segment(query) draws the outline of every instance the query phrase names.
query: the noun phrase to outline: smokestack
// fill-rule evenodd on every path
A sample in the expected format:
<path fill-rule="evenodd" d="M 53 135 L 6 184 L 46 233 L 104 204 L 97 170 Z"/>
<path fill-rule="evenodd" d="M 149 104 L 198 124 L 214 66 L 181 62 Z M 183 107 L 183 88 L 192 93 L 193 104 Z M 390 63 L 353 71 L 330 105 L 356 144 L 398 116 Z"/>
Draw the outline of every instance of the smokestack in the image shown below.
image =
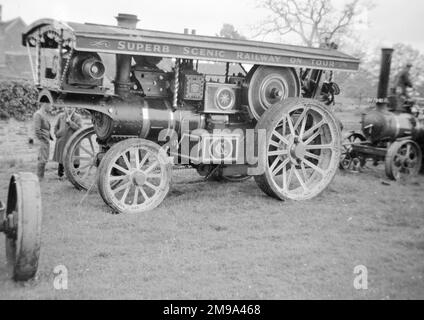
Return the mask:
<path fill-rule="evenodd" d="M 377 105 L 385 105 L 387 104 L 386 99 L 387 98 L 390 75 L 392 57 L 394 49 L 390 48 L 383 48 L 382 51 L 381 67 L 380 72 L 379 80 L 377 97 L 378 101 Z"/>
<path fill-rule="evenodd" d="M 192 35 L 196 35 L 196 30 L 194 29 L 192 29 L 191 33 Z"/>
<path fill-rule="evenodd" d="M 184 34 L 189 34 L 189 29 L 188 28 L 184 28 Z"/>
<path fill-rule="evenodd" d="M 119 13 L 117 17 L 115 17 L 118 23 L 118 26 L 121 27 L 132 29 L 136 29 L 137 25 L 138 22 L 140 21 L 136 15 L 130 14 Z"/>
<path fill-rule="evenodd" d="M 125 99 L 128 96 L 131 84 L 130 80 L 131 62 L 131 55 L 116 55 L 116 75 L 114 84 L 115 88 L 115 93 Z M 119 13 L 116 18 L 118 26 L 121 27 L 131 29 L 136 29 L 139 20 L 136 15 Z"/>

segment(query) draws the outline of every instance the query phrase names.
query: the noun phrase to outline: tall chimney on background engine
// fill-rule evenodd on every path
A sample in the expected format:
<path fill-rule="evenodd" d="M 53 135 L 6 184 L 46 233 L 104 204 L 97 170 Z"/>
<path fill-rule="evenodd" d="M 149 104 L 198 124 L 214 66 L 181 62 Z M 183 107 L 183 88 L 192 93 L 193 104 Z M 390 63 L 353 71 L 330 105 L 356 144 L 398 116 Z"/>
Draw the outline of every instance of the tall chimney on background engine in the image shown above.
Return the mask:
<path fill-rule="evenodd" d="M 131 64 L 132 56 L 130 55 L 116 55 L 116 75 L 114 84 L 115 86 L 115 94 L 116 94 L 124 98 L 128 96 L 131 84 L 130 79 Z M 136 29 L 137 24 L 139 20 L 136 15 L 119 13 L 117 17 L 115 17 L 117 20 L 119 28 L 120 27 L 131 29 Z"/>
<path fill-rule="evenodd" d="M 394 49 L 390 48 L 383 48 L 382 51 L 381 66 L 379 80 L 377 98 L 378 99 L 377 106 L 381 107 L 385 107 L 387 104 L 387 98 L 389 83 L 392 57 Z"/>

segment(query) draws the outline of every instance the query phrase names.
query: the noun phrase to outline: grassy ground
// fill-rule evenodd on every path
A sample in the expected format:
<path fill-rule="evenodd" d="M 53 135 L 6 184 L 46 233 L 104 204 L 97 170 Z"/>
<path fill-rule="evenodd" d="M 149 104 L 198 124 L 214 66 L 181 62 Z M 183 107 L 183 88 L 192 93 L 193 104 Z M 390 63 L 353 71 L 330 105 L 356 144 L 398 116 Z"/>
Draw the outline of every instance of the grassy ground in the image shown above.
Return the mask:
<path fill-rule="evenodd" d="M 224 183 L 212 182 L 188 183 L 199 179 L 196 173 L 190 170 L 176 172 L 171 193 L 160 207 L 152 212 L 139 215 L 113 215 L 95 190 L 81 203 L 85 194 L 74 190 L 70 183 L 58 181 L 52 164 L 42 185 L 43 207 L 43 227 L 42 250 L 37 279 L 27 284 L 17 284 L 11 281 L 5 267 L 4 241 L 0 240 L 0 299 L 40 299 L 102 298 L 170 299 L 424 299 L 424 200 L 423 195 L 424 175 L 403 184 L 387 183 L 382 167 L 370 167 L 360 174 L 339 173 L 331 185 L 319 198 L 303 203 L 276 201 L 264 195 L 256 185 L 253 179 L 243 183 Z M 54 276 L 53 270 L 56 265 L 65 265 L 69 272 L 68 291 L 56 291 L 53 286 Z M 358 291 L 353 288 L 354 269 L 358 264 L 368 267 L 368 290 Z M 27 170 L 35 172 L 34 164 L 17 162 L 14 167 L 0 166 L 0 181 L 8 181 L 12 173 Z M 7 182 L 0 185 L 0 199 L 6 200 Z"/>

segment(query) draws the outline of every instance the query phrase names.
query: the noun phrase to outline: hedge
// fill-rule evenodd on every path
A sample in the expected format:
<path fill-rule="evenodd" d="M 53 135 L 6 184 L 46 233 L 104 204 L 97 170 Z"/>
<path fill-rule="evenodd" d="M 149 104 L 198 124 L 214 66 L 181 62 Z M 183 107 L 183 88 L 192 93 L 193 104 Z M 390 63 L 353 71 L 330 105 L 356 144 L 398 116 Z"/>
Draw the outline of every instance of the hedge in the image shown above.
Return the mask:
<path fill-rule="evenodd" d="M 0 118 L 5 119 L 12 117 L 18 120 L 25 120 L 31 118 L 34 113 L 38 108 L 37 104 L 38 92 L 34 85 L 26 81 L 0 81 Z"/>

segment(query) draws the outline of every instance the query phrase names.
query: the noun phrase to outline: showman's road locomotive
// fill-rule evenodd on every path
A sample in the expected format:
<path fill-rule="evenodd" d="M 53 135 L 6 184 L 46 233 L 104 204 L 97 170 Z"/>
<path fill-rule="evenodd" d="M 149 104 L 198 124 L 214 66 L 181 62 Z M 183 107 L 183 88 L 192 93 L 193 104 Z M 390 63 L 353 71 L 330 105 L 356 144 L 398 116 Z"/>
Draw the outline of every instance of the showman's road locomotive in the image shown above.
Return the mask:
<path fill-rule="evenodd" d="M 396 88 L 391 88 L 388 96 L 391 64 L 393 49 L 383 49 L 376 107 L 370 112 L 362 116 L 362 133 L 352 132 L 347 136 L 343 144 L 344 148 L 340 165 L 342 169 L 359 171 L 370 158 L 376 166 L 380 161 L 384 161 L 386 174 L 391 180 L 397 180 L 417 175 L 422 168 L 422 152 L 424 145 L 424 109 L 419 100 L 396 92 Z"/>
<path fill-rule="evenodd" d="M 313 198 L 323 191 L 332 180 L 337 169 L 341 152 L 341 133 L 337 120 L 324 104 L 332 102 L 339 89 L 332 79 L 332 71 L 356 71 L 360 61 L 328 47 L 312 48 L 211 37 L 136 29 L 137 16 L 120 13 L 117 18 L 119 27 L 91 24 L 67 23 L 46 19 L 34 22 L 23 35 L 23 45 L 35 49 L 36 57 L 33 62 L 34 78 L 39 89 L 39 102 L 85 110 L 91 113 L 93 125 L 76 133 L 66 147 L 65 170 L 69 178 L 78 189 L 87 189 L 93 184 L 93 172 L 97 177 L 98 188 L 105 202 L 117 212 L 140 212 L 153 209 L 163 201 L 170 187 L 172 165 L 179 164 L 193 167 L 203 176 L 218 174 L 230 180 L 241 180 L 252 175 L 265 193 L 275 198 L 301 200 Z M 201 71 L 221 68 L 226 71 L 209 73 Z M 115 73 L 113 80 L 109 80 L 110 71 Z"/>

